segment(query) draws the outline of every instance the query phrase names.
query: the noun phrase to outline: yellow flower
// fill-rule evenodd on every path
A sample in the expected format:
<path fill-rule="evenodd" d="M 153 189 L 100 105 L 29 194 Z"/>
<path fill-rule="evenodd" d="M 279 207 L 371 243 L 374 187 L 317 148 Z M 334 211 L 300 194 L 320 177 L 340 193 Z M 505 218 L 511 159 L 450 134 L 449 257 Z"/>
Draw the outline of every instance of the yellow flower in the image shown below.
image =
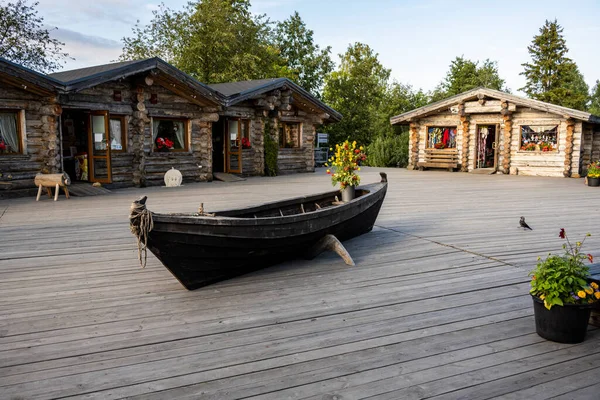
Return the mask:
<path fill-rule="evenodd" d="M 363 146 L 360 146 L 359 150 L 360 148 L 360 150 L 364 150 Z"/>
<path fill-rule="evenodd" d="M 599 287 L 597 283 L 593 282 L 590 284 L 593 289 L 598 289 Z"/>
<path fill-rule="evenodd" d="M 539 296 L 541 300 L 544 300 L 546 296 L 543 294 Z"/>
<path fill-rule="evenodd" d="M 586 298 L 586 292 L 582 290 L 580 291 L 578 291 L 577 296 L 583 299 L 584 298 Z"/>
<path fill-rule="evenodd" d="M 329 148 L 330 151 L 333 151 L 333 148 Z"/>
<path fill-rule="evenodd" d="M 357 170 L 360 171 L 360 167 L 358 167 Z"/>
<path fill-rule="evenodd" d="M 586 287 L 585 292 L 590 295 L 593 294 L 594 290 L 591 288 L 587 288 Z"/>
<path fill-rule="evenodd" d="M 600 292 L 595 292 L 594 294 L 595 298 L 600 300 Z"/>

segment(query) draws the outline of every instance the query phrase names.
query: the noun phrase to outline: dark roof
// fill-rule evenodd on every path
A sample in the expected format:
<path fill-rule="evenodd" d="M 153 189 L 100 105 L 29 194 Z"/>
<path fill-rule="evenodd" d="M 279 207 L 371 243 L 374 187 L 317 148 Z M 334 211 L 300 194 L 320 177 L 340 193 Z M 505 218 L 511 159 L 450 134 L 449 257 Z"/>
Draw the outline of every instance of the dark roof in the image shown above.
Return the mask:
<path fill-rule="evenodd" d="M 528 107 L 546 112 L 570 117 L 579 120 L 595 123 L 600 123 L 600 116 L 595 116 L 590 113 L 532 99 L 525 98 L 508 93 L 483 87 L 478 87 L 454 96 L 441 100 L 390 118 L 391 125 L 406 123 L 412 119 L 420 117 L 427 114 L 445 109 L 451 106 L 467 100 L 474 99 L 480 95 L 501 100 L 506 100 L 523 107 Z"/>
<path fill-rule="evenodd" d="M 253 80 L 241 81 L 237 82 L 233 82 L 214 84 L 209 84 L 208 86 L 226 96 L 237 95 L 247 91 L 252 91 L 257 89 L 263 86 L 283 78 L 268 78 L 270 79 Z"/>
<path fill-rule="evenodd" d="M 289 79 L 287 78 L 272 78 L 267 79 L 244 81 L 208 85 L 214 90 L 226 96 L 226 106 L 231 106 L 273 90 L 284 88 L 290 89 L 304 101 L 328 114 L 330 119 L 337 121 L 341 120 L 342 116 L 339 112 L 328 106 L 310 93 Z"/>
<path fill-rule="evenodd" d="M 107 72 L 129 65 L 137 63 L 145 60 L 132 60 L 107 64 L 77 69 L 48 74 L 48 76 L 64 83 L 69 83 L 71 82 L 89 78 L 93 76 Z"/>

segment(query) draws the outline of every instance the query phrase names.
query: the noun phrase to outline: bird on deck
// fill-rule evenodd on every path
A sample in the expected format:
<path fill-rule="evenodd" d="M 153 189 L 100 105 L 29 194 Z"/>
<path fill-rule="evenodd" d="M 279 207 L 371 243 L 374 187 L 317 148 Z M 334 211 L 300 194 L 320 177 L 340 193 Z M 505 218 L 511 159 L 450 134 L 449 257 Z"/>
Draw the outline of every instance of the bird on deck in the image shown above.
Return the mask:
<path fill-rule="evenodd" d="M 525 221 L 525 218 L 522 216 L 521 215 L 519 223 L 522 228 L 526 229 L 533 230 Z"/>

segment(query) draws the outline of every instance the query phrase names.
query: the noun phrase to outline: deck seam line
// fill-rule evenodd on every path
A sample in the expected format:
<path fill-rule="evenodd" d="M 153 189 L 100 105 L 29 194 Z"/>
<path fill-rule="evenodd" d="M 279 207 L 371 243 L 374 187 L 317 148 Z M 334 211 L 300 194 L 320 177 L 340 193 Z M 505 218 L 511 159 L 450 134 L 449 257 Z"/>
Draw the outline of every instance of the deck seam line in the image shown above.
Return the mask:
<path fill-rule="evenodd" d="M 395 229 L 386 227 L 379 225 L 374 225 L 379 228 L 412 237 L 430 242 L 444 247 L 451 248 L 458 251 L 470 254 L 489 259 L 490 260 L 501 263 L 501 264 L 513 267 L 518 268 L 518 266 L 514 264 L 501 260 L 497 258 L 480 253 L 464 249 L 460 247 L 453 245 L 444 243 L 434 240 L 423 237 L 405 232 Z"/>

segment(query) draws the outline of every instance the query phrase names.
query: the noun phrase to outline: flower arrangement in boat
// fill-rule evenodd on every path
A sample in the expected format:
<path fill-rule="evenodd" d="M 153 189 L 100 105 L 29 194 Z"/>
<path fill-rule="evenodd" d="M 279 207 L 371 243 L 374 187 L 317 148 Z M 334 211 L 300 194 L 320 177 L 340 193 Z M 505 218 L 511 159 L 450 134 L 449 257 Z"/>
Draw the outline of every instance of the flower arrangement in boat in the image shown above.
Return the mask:
<path fill-rule="evenodd" d="M 167 138 L 157 137 L 156 142 L 157 149 L 162 150 L 166 150 L 173 149 L 174 143 L 174 142 Z"/>
<path fill-rule="evenodd" d="M 251 148 L 251 144 L 249 138 L 245 137 L 241 139 L 242 148 L 245 149 L 249 149 Z"/>
<path fill-rule="evenodd" d="M 327 173 L 332 175 L 332 184 L 340 183 L 340 188 L 344 189 L 348 186 L 358 186 L 360 183 L 360 178 L 355 172 L 360 171 L 360 167 L 359 163 L 366 161 L 366 155 L 363 146 L 357 147 L 357 141 L 350 142 L 347 140 L 340 144 L 336 144 L 334 156 L 329 159 L 329 164 L 325 163 L 325 167 L 330 165 L 334 172 L 329 169 L 328 168 Z M 333 147 L 329 149 L 333 152 Z"/>
<path fill-rule="evenodd" d="M 600 165 L 598 161 L 597 161 L 590 163 L 587 170 L 587 177 L 590 178 L 600 178 Z"/>
<path fill-rule="evenodd" d="M 530 293 L 544 302 L 544 306 L 549 309 L 556 305 L 562 306 L 568 304 L 590 304 L 600 301 L 600 290 L 597 283 L 588 283 L 589 268 L 585 265 L 585 261 L 593 262 L 593 255 L 585 254 L 581 251 L 585 238 L 572 245 L 564 229 L 560 229 L 559 238 L 567 240 L 563 245 L 564 255 L 555 255 L 549 254 L 547 258 L 543 260 L 539 257 L 537 267 L 529 273 L 532 277 Z M 592 235 L 588 233 L 586 237 Z"/>

